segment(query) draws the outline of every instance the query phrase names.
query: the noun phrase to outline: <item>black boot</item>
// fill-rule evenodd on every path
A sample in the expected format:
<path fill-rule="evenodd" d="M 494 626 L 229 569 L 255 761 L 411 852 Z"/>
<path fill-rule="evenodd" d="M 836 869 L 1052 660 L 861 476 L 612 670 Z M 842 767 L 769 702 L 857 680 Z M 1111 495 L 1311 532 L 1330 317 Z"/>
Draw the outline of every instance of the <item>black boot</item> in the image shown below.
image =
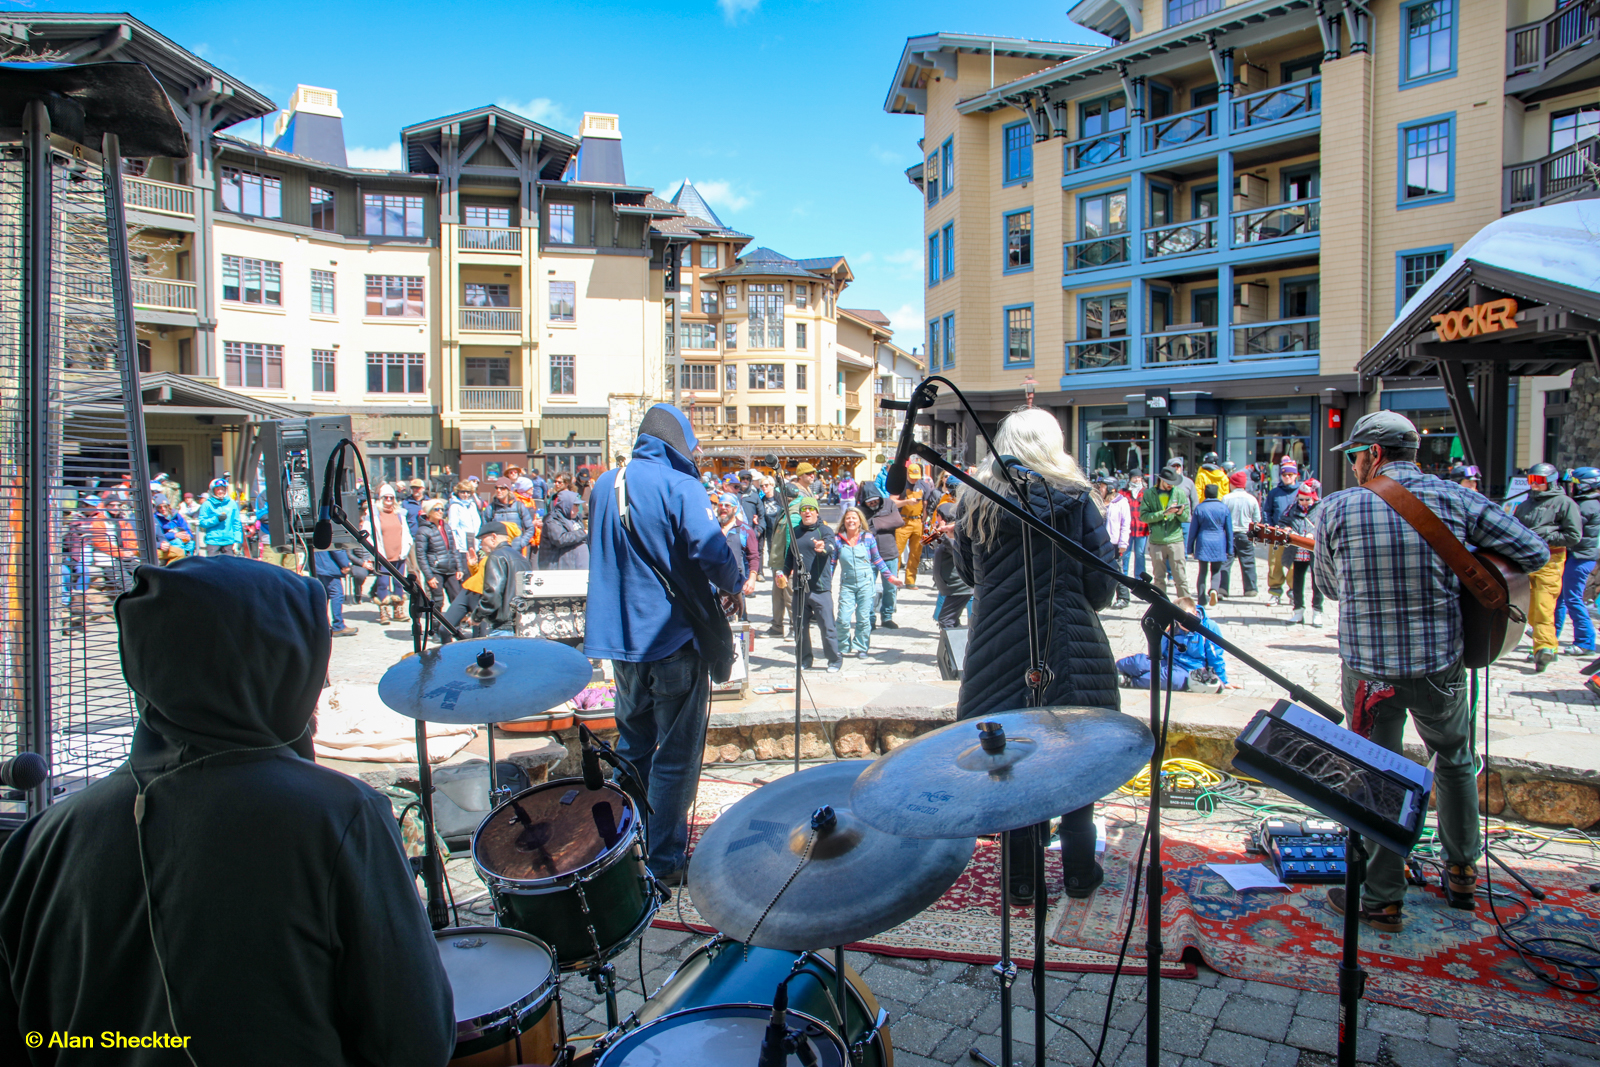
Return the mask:
<path fill-rule="evenodd" d="M 1104 881 L 1104 871 L 1096 859 L 1097 830 L 1092 822 L 1092 806 L 1063 816 L 1060 834 L 1064 892 L 1070 897 L 1077 899 L 1085 898 Z"/>

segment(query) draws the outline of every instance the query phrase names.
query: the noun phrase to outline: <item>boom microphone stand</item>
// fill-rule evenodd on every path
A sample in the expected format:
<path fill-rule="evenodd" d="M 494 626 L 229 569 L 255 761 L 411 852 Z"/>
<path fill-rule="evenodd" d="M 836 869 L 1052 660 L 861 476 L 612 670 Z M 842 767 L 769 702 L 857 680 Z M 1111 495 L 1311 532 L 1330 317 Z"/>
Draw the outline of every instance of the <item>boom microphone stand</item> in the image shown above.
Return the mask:
<path fill-rule="evenodd" d="M 1076 541 L 945 460 L 940 454 L 923 444 L 913 442 L 912 451 L 923 460 L 944 471 L 1021 522 L 1025 528 L 1039 532 L 1087 570 L 1107 576 L 1148 605 L 1140 625 L 1147 639 L 1152 669 L 1150 728 L 1156 740 L 1150 766 L 1149 856 L 1147 870 L 1147 1013 L 1146 1054 L 1148 1067 L 1160 1067 L 1160 958 L 1164 948 L 1161 933 L 1161 901 L 1162 891 L 1160 837 L 1161 766 L 1164 758 L 1164 735 L 1161 708 L 1161 692 L 1154 683 L 1159 674 L 1161 637 L 1173 623 L 1205 637 L 1284 689 L 1298 704 L 1339 724 L 1345 716 L 1299 684 L 1294 683 L 1207 626 L 1198 617 L 1177 607 L 1148 577 L 1129 578 Z M 917 387 L 931 396 L 941 382 L 953 391 L 981 431 L 982 424 L 959 388 L 943 376 L 932 376 Z M 1011 1067 L 1011 1051 L 1003 1040 L 1002 1051 L 1005 1067 Z M 1043 1020 L 1043 1001 L 1035 1004 L 1036 1022 Z M 1042 1063 L 1044 1048 L 1037 1044 L 1036 1053 Z M 1036 970 L 1043 966 L 1042 955 L 1034 960 Z M 991 451 L 1000 456 L 990 440 Z"/>
<path fill-rule="evenodd" d="M 780 522 L 785 541 L 784 560 L 786 566 L 791 555 L 798 564 L 796 576 L 791 580 L 791 599 L 790 612 L 795 624 L 794 768 L 796 774 L 800 769 L 803 676 L 802 671 L 802 642 L 808 639 L 806 609 L 809 580 L 809 560 L 802 560 L 794 545 L 793 527 L 790 522 L 791 494 L 777 456 L 772 454 L 765 457 L 766 463 L 774 469 L 783 507 Z"/>

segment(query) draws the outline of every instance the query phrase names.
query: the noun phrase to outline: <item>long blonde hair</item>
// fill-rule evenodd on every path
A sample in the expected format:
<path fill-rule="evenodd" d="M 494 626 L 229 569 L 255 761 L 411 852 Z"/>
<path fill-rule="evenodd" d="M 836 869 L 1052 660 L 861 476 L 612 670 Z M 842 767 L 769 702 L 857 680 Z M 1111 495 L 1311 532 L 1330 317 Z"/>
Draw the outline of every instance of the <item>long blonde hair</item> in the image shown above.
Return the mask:
<path fill-rule="evenodd" d="M 1077 492 L 1087 491 L 1091 486 L 1076 461 L 1065 449 L 1062 428 L 1053 414 L 1040 408 L 1017 408 L 1002 421 L 995 438 L 995 445 L 1000 454 L 1014 457 L 1024 466 L 1038 473 L 1052 488 Z M 970 537 L 981 543 L 991 542 L 998 536 L 1002 509 L 971 489 L 964 489 L 965 521 Z M 1003 496 L 1015 498 L 997 457 L 991 456 L 979 469 L 977 479 Z"/>

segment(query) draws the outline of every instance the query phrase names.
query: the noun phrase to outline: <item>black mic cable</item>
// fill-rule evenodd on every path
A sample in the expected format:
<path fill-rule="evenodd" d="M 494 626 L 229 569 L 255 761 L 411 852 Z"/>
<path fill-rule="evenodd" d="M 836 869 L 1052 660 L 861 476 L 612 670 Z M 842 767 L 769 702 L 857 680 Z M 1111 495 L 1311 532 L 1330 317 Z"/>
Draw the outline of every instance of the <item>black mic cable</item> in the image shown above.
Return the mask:
<path fill-rule="evenodd" d="M 313 549 L 326 551 L 331 548 L 333 538 L 332 507 L 334 484 L 337 479 L 336 463 L 342 456 L 343 450 L 348 441 L 342 439 L 329 455 L 325 468 L 318 517 L 314 527 L 312 542 Z"/>
<path fill-rule="evenodd" d="M 788 1005 L 787 978 L 779 982 L 775 992 L 772 1012 L 763 1038 L 757 1067 L 786 1067 L 788 1056 L 786 1047 L 788 1035 L 787 1028 L 787 1009 Z"/>

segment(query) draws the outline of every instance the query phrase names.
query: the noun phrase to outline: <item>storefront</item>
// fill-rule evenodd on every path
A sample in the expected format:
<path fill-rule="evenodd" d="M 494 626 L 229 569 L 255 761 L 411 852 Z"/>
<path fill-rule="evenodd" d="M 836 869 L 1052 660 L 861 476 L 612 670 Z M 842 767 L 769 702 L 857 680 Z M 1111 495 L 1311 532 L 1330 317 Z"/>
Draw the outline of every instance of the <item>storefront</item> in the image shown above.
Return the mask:
<path fill-rule="evenodd" d="M 435 447 L 437 421 L 431 412 L 419 413 L 352 414 L 352 431 L 354 438 L 361 446 L 370 477 L 375 482 L 398 482 L 418 477 L 426 479 L 438 473 L 439 459 Z M 349 414 L 345 411 L 318 411 L 317 414 Z"/>
<path fill-rule="evenodd" d="M 603 469 L 607 464 L 606 446 L 607 438 L 607 409 L 580 408 L 546 412 L 539 427 L 540 449 L 538 455 L 531 457 L 547 477 L 563 471 L 575 475 L 580 467 L 589 466 Z"/>
<path fill-rule="evenodd" d="M 1286 455 L 1304 466 L 1319 445 L 1317 401 L 1308 397 L 1256 398 L 1218 398 L 1206 393 L 1154 391 L 1119 405 L 1081 406 L 1078 410 L 1080 456 L 1088 457 L 1089 470 L 1125 474 L 1140 470 L 1148 477 L 1172 459 L 1182 457 L 1187 473 L 1195 472 L 1206 454 L 1212 452 L 1242 468 L 1256 462 L 1274 465 Z"/>

